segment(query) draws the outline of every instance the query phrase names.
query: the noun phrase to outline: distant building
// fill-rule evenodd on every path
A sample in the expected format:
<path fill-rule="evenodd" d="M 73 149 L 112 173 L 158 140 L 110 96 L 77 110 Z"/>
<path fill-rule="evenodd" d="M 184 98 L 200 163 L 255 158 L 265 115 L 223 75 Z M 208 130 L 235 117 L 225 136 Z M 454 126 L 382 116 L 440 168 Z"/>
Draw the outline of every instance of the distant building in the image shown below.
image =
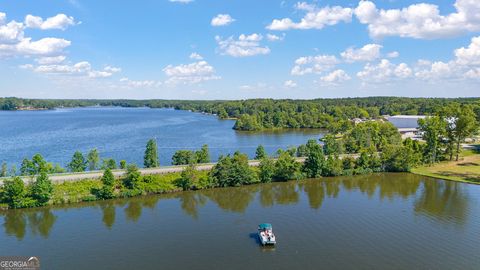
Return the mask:
<path fill-rule="evenodd" d="M 355 125 L 366 122 L 371 121 L 379 121 L 383 122 L 385 120 L 381 119 L 375 119 L 359 118 L 354 118 L 350 120 L 355 124 Z"/>

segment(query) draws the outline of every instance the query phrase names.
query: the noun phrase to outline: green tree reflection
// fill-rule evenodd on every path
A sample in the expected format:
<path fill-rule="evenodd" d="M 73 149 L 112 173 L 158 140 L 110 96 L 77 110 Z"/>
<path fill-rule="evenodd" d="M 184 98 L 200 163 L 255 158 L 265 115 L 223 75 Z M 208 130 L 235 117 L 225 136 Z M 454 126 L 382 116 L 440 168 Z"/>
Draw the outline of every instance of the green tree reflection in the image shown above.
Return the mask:
<path fill-rule="evenodd" d="M 298 192 L 296 188 L 298 183 L 294 182 L 286 182 L 284 183 L 279 183 L 275 185 L 272 186 L 275 200 L 276 203 L 279 204 L 285 205 L 298 203 L 300 197 Z"/>
<path fill-rule="evenodd" d="M 306 194 L 307 194 L 310 207 L 313 209 L 320 209 L 323 203 L 325 196 L 325 190 L 324 183 L 326 183 L 322 180 L 310 180 L 312 181 L 308 183 L 303 185 L 303 189 Z"/>
<path fill-rule="evenodd" d="M 26 232 L 27 219 L 26 221 L 25 215 L 23 210 L 7 210 L 4 217 L 4 223 L 3 225 L 5 229 L 6 234 L 14 236 L 21 241 L 24 237 Z"/>
<path fill-rule="evenodd" d="M 160 198 L 158 195 L 149 195 L 151 196 L 146 196 L 142 198 L 141 197 L 142 205 L 142 206 L 146 207 L 150 209 L 154 209 L 156 206 Z"/>
<path fill-rule="evenodd" d="M 48 238 L 51 229 L 56 221 L 57 217 L 47 208 L 41 208 L 37 209 L 24 209 L 8 210 L 2 213 L 4 216 L 4 226 L 6 234 L 14 236 L 21 241 L 25 236 L 28 227 L 33 235 L 39 235 L 45 238 Z"/>
<path fill-rule="evenodd" d="M 262 184 L 264 185 L 260 185 L 259 196 L 260 204 L 264 207 L 269 207 L 273 206 L 275 201 L 274 194 L 272 187 L 272 184 Z"/>
<path fill-rule="evenodd" d="M 115 205 L 111 202 L 107 202 L 101 205 L 102 215 L 103 213 L 102 221 L 107 228 L 110 229 L 112 228 L 115 221 L 116 211 Z"/>
<path fill-rule="evenodd" d="M 338 178 L 332 178 L 334 179 L 329 179 L 325 181 L 325 188 L 327 196 L 333 198 L 337 198 L 340 191 L 340 182 Z"/>
<path fill-rule="evenodd" d="M 415 194 L 420 186 L 421 179 L 418 175 L 408 174 L 382 174 L 381 177 L 378 177 L 377 180 L 380 192 L 380 198 L 387 198 L 392 200 L 396 197 L 407 198 Z"/>
<path fill-rule="evenodd" d="M 254 185 L 250 186 L 246 186 L 231 188 L 219 188 L 207 190 L 203 191 L 202 194 L 209 198 L 213 202 L 217 204 L 223 210 L 232 212 L 243 213 L 246 209 L 255 196 L 254 196 L 258 189 L 258 185 Z"/>
<path fill-rule="evenodd" d="M 140 217 L 142 213 L 142 205 L 141 201 L 136 198 L 130 198 L 130 200 L 126 208 L 124 208 L 124 210 L 127 220 L 133 221 L 136 222 Z"/>
<path fill-rule="evenodd" d="M 178 198 L 179 198 L 182 210 L 188 215 L 194 218 L 194 219 L 198 219 L 198 208 L 203 205 L 207 202 L 207 198 L 200 193 L 193 191 L 187 191 L 182 193 L 181 193 Z"/>
<path fill-rule="evenodd" d="M 433 218 L 440 221 L 448 221 L 449 224 L 453 221 L 457 224 L 465 224 L 468 216 L 469 204 L 469 200 L 468 195 L 465 189 L 465 184 L 457 183 L 449 181 L 442 181 L 426 179 L 422 181 L 423 187 L 422 194 L 415 202 L 415 212 L 418 214 Z"/>
<path fill-rule="evenodd" d="M 28 223 L 31 230 L 34 235 L 38 234 L 46 238 L 48 237 L 50 230 L 53 226 L 57 218 L 48 208 L 44 208 L 38 211 L 34 211 L 27 213 Z"/>

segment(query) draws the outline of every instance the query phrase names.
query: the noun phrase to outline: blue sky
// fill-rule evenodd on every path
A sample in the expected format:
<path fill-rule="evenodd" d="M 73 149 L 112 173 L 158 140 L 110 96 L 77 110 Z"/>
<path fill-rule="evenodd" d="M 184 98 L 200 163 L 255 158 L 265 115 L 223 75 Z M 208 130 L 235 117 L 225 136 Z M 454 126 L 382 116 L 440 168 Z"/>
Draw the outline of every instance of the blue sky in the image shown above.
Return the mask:
<path fill-rule="evenodd" d="M 0 96 L 12 96 L 38 98 L 127 98 L 204 99 L 283 98 L 304 98 L 378 96 L 384 95 L 438 97 L 479 96 L 480 66 L 480 0 L 450 0 L 430 1 L 426 0 L 314 1 L 213 1 L 209 0 L 91 1 L 0 0 Z"/>

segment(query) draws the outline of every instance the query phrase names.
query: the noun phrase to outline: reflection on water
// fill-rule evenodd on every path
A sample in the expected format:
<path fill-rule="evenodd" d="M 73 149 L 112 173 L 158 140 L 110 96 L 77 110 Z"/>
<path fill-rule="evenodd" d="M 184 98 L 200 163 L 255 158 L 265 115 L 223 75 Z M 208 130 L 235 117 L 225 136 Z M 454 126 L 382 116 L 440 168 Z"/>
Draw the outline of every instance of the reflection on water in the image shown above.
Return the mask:
<path fill-rule="evenodd" d="M 469 202 L 469 198 L 467 194 L 466 195 L 461 184 L 453 184 L 452 182 L 438 181 L 423 181 L 423 191 L 419 199 L 415 203 L 415 212 L 419 214 L 434 218 L 440 220 L 450 220 L 460 224 L 464 224 L 468 216 Z"/>
<path fill-rule="evenodd" d="M 242 213 L 246 210 L 248 206 L 255 196 L 258 186 L 242 186 L 244 187 L 233 188 L 226 188 L 212 189 L 199 192 L 216 204 L 222 209 L 226 211 Z"/>
<path fill-rule="evenodd" d="M 109 229 L 111 229 L 115 221 L 116 210 L 114 204 L 110 202 L 109 202 L 100 206 L 101 210 L 102 210 L 103 216 L 102 220 L 105 226 Z"/>
<path fill-rule="evenodd" d="M 437 180 L 409 174 L 375 174 L 377 175 L 315 179 L 254 185 L 241 187 L 194 191 L 31 209 L 0 211 L 0 254 L 40 255 L 45 269 L 91 269 L 93 265 L 109 264 L 102 268 L 117 269 L 258 269 L 260 265 L 264 269 L 355 269 L 361 267 L 368 269 L 480 269 L 480 257 L 477 250 L 480 245 L 480 186 Z M 260 248 L 256 234 L 256 226 L 262 222 L 272 222 L 280 244 L 273 249 Z"/>
<path fill-rule="evenodd" d="M 303 189 L 307 196 L 308 197 L 309 205 L 312 209 L 320 209 L 324 200 L 325 196 L 325 192 L 324 181 L 312 181 L 312 183 L 311 184 L 303 185 Z"/>
<path fill-rule="evenodd" d="M 49 233 L 57 218 L 48 208 L 43 208 L 41 209 L 30 209 L 10 210 L 3 212 L 4 216 L 4 223 L 5 233 L 8 235 L 15 236 L 18 240 L 22 240 L 25 237 L 27 228 L 28 227 L 33 235 L 39 235 L 45 238 L 49 237 Z"/>
<path fill-rule="evenodd" d="M 255 185 L 232 188 L 222 188 L 198 191 L 193 191 L 161 195 L 112 200 L 85 204 L 85 206 L 97 206 L 102 211 L 102 222 L 109 231 L 117 220 L 117 210 L 123 208 L 124 216 L 127 221 L 136 222 L 141 218 L 143 208 L 154 209 L 162 199 L 177 199 L 184 213 L 194 219 L 199 219 L 199 210 L 210 201 L 226 212 L 244 213 L 252 201 L 257 197 L 262 207 L 272 207 L 276 205 L 298 204 L 303 194 L 307 198 L 310 208 L 320 210 L 325 198 L 337 198 L 341 192 L 347 193 L 359 191 L 370 199 L 377 197 L 381 200 L 386 199 L 393 201 L 399 198 L 406 199 L 412 197 L 414 200 L 413 209 L 416 214 L 439 220 L 447 219 L 454 220 L 456 224 L 464 224 L 468 217 L 469 201 L 468 195 L 465 191 L 468 185 L 454 182 L 428 179 L 411 174 L 380 174 L 365 176 L 312 179 L 299 181 Z M 52 227 L 57 219 L 51 208 L 47 208 L 9 210 L 0 212 L 3 217 L 3 226 L 7 235 L 15 236 L 19 241 L 24 238 L 28 229 L 33 235 L 40 235 L 47 238 Z M 66 205 L 65 209 L 81 207 L 83 205 L 71 206 Z"/>
<path fill-rule="evenodd" d="M 181 207 L 186 214 L 196 219 L 198 218 L 198 208 L 205 205 L 207 201 L 207 197 L 203 195 L 196 192 L 190 191 L 186 192 L 185 192 L 180 196 L 179 196 Z"/>
<path fill-rule="evenodd" d="M 129 202 L 126 208 L 124 208 L 125 215 L 128 221 L 138 221 L 142 213 L 142 207 L 141 202 L 140 202 L 137 200 L 133 200 Z"/>

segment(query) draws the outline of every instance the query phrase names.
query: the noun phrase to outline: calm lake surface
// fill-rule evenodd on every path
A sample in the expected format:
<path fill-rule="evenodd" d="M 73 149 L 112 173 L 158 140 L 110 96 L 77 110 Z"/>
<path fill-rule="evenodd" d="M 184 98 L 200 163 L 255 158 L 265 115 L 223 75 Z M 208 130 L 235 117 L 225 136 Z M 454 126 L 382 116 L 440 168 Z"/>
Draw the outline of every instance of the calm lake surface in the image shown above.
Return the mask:
<path fill-rule="evenodd" d="M 12 210 L 1 212 L 0 255 L 40 256 L 42 269 L 480 269 L 480 186 L 437 180 L 409 174 L 378 174 L 367 176 L 328 178 L 179 193 L 73 205 L 64 207 Z M 278 243 L 275 248 L 265 248 L 260 246 L 256 237 L 256 226 L 263 222 L 272 222 Z"/>
<path fill-rule="evenodd" d="M 322 135 L 320 130 L 300 130 L 284 132 L 263 132 L 259 133 L 239 132 L 232 129 L 235 121 L 229 120 L 220 120 L 215 116 L 169 109 L 131 108 L 109 107 L 90 107 L 86 108 L 60 109 L 44 111 L 0 111 L 0 162 L 6 162 L 11 165 L 19 165 L 24 157 L 30 158 L 37 153 L 41 153 L 48 161 L 58 163 L 65 166 L 70 161 L 73 154 L 77 149 L 85 154 L 92 148 L 97 148 L 103 158 L 112 157 L 118 161 L 124 159 L 128 162 L 143 166 L 143 158 L 146 142 L 151 138 L 157 138 L 161 165 L 169 165 L 174 151 L 181 149 L 198 149 L 204 144 L 209 144 L 212 160 L 216 160 L 221 154 L 228 154 L 239 150 L 253 157 L 257 146 L 262 143 L 268 152 L 273 154 L 277 149 L 304 144 L 309 138 L 319 139 Z"/>

